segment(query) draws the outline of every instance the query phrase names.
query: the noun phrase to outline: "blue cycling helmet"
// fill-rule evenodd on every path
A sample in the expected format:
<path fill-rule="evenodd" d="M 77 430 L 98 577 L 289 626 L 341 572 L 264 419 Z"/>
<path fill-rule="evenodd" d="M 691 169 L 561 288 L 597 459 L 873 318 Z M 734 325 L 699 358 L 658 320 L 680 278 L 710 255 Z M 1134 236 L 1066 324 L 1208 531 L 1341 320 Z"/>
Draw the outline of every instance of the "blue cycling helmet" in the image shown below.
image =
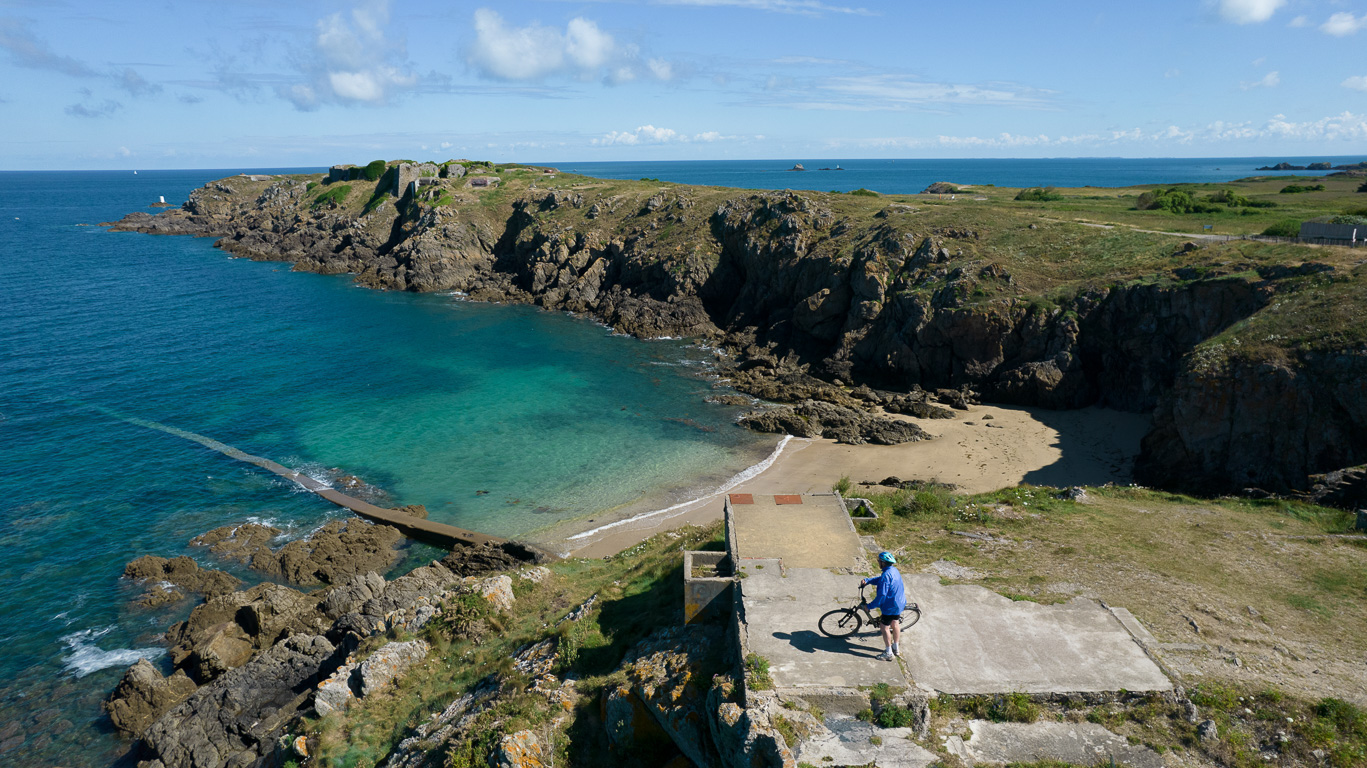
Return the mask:
<path fill-rule="evenodd" d="M 892 565 L 896 563 L 895 557 L 888 551 L 883 551 L 878 556 L 878 561 L 882 564 Z"/>

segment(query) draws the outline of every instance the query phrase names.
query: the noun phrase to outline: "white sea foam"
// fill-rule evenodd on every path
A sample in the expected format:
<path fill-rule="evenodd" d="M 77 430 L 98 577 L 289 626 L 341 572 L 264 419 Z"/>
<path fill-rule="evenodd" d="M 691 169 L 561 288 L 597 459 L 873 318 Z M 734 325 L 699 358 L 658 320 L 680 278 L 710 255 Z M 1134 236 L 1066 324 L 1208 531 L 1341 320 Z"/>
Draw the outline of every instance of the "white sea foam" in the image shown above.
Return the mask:
<path fill-rule="evenodd" d="M 142 658 L 152 659 L 166 654 L 165 648 L 154 648 L 103 650 L 98 647 L 95 641 L 112 630 L 113 626 L 100 629 L 87 629 L 64 636 L 62 640 L 70 650 L 62 660 L 66 670 L 74 673 L 78 678 L 106 668 L 128 666 Z"/>
<path fill-rule="evenodd" d="M 785 435 L 770 454 L 763 460 L 741 471 L 721 485 L 698 497 L 664 508 L 643 513 L 627 518 L 602 525 L 567 538 L 572 541 L 585 539 L 605 531 L 628 525 L 663 515 L 667 519 L 670 515 L 699 502 L 715 497 L 761 474 L 774 464 L 794 436 Z"/>

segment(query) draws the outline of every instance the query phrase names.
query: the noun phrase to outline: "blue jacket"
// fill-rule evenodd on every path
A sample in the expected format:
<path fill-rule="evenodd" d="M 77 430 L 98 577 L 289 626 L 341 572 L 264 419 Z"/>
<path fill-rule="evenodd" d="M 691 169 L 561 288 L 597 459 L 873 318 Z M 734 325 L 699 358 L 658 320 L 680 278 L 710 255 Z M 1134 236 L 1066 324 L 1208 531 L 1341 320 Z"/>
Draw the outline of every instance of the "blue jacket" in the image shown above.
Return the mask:
<path fill-rule="evenodd" d="M 895 566 L 890 566 L 884 570 L 880 576 L 868 582 L 876 588 L 876 596 L 869 604 L 870 609 L 878 608 L 884 615 L 900 615 L 906 607 L 906 595 L 902 576 Z"/>

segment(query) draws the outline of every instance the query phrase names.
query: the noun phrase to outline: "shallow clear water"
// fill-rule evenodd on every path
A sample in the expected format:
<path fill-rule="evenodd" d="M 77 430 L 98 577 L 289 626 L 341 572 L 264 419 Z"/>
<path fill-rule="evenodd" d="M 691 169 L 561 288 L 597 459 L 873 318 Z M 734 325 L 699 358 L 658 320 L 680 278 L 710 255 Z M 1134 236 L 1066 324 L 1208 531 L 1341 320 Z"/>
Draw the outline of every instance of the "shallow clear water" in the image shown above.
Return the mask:
<path fill-rule="evenodd" d="M 287 265 L 231 259 L 205 239 L 108 232 L 94 224 L 141 208 L 161 195 L 179 201 L 194 187 L 227 171 L 0 175 L 0 545 L 0 616 L 0 730 L 17 721 L 23 744 L 0 741 L 0 763 L 108 765 L 124 746 L 100 724 L 98 703 L 137 655 L 160 656 L 157 635 L 187 607 L 153 612 L 129 607 L 132 588 L 118 579 L 125 562 L 143 554 L 193 555 L 205 565 L 222 566 L 186 543 L 204 530 L 255 516 L 299 536 L 342 512 L 286 481 L 177 437 L 117 418 L 147 419 L 203 434 L 327 479 L 356 474 L 380 504 L 426 504 L 432 519 L 496 534 L 518 535 L 652 496 L 668 504 L 760 460 L 776 441 L 734 427 L 736 409 L 708 404 L 707 352 L 670 340 L 644 342 L 616 335 L 589 320 L 524 307 L 474 304 L 449 296 L 377 292 L 354 287 L 346 277 L 291 273 Z M 410 560 L 434 554 L 420 547 Z"/>

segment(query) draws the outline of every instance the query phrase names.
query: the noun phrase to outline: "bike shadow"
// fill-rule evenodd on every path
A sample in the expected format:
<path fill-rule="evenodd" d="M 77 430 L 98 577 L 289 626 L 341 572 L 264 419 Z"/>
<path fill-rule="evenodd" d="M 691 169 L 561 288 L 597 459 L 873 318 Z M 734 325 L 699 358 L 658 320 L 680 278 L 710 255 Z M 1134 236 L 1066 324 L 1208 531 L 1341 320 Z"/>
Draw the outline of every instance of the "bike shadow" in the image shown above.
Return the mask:
<path fill-rule="evenodd" d="M 791 646 L 797 650 L 806 653 L 826 652 L 831 653 L 840 653 L 871 658 L 877 656 L 880 651 L 851 642 L 851 638 L 832 638 L 810 630 L 802 630 L 790 633 L 784 632 L 775 632 L 772 636 L 777 639 L 788 641 Z"/>

